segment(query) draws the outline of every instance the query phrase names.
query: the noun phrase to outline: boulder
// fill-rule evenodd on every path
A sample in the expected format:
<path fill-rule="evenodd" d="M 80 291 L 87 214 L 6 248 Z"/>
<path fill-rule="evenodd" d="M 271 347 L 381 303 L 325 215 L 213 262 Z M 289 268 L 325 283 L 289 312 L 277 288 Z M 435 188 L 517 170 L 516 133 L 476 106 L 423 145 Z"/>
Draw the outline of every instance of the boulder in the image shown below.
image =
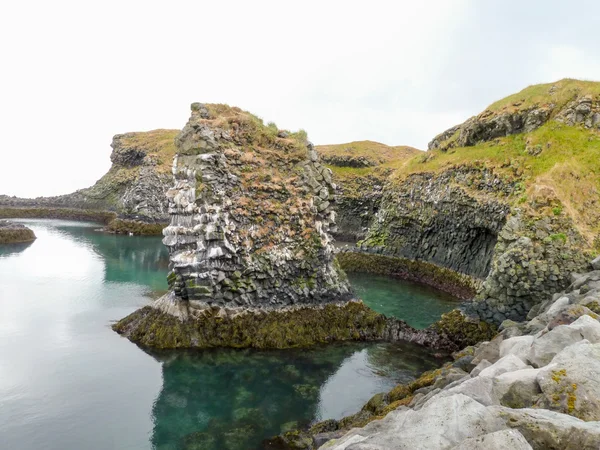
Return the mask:
<path fill-rule="evenodd" d="M 532 367 L 523 362 L 520 358 L 512 354 L 508 354 L 497 361 L 497 362 L 483 370 L 479 374 L 479 376 L 484 377 L 495 377 L 504 373 L 528 368 Z"/>
<path fill-rule="evenodd" d="M 561 325 L 536 338 L 531 345 L 527 357 L 528 361 L 536 367 L 542 367 L 549 363 L 554 357 L 558 353 L 565 348 L 584 339 L 586 339 L 593 343 L 600 342 L 600 322 L 585 314 L 570 325 Z"/>
<path fill-rule="evenodd" d="M 550 364 L 540 370 L 537 379 L 542 391 L 542 397 L 538 402 L 537 406 L 557 411 L 574 416 L 587 421 L 600 421 L 600 343 L 592 344 L 588 340 L 584 340 L 567 347 L 555 356 Z"/>
<path fill-rule="evenodd" d="M 501 406 L 493 406 L 487 409 L 492 414 L 503 419 L 507 427 L 520 431 L 534 450 L 595 450 L 600 448 L 600 422 L 586 422 L 571 416 L 548 410 L 527 408 L 519 409 L 513 409 Z"/>
<path fill-rule="evenodd" d="M 504 373 L 496 377 L 493 381 L 493 397 L 498 398 L 500 404 L 514 408 L 532 407 L 536 402 L 540 395 L 541 391 L 537 379 L 540 369 L 529 368 Z"/>
<path fill-rule="evenodd" d="M 466 439 L 456 446 L 451 448 L 453 450 L 527 450 L 531 450 L 532 448 L 521 433 L 517 430 L 503 430 L 491 433 L 479 437 Z"/>
<path fill-rule="evenodd" d="M 424 450 L 450 448 L 469 438 L 487 434 L 506 428 L 502 420 L 489 413 L 485 406 L 462 394 L 458 394 L 449 397 L 439 398 L 429 403 L 419 411 L 403 409 L 392 412 L 382 420 L 373 422 L 361 429 L 355 429 L 340 439 L 326 443 L 321 449 L 338 450 L 351 449 L 355 450 L 420 449 Z"/>
<path fill-rule="evenodd" d="M 530 335 L 525 335 L 511 338 L 504 341 L 500 344 L 499 352 L 500 358 L 509 355 L 507 354 L 512 354 L 519 357 L 521 360 L 526 361 L 526 357 L 532 344 L 534 340 L 534 337 Z"/>

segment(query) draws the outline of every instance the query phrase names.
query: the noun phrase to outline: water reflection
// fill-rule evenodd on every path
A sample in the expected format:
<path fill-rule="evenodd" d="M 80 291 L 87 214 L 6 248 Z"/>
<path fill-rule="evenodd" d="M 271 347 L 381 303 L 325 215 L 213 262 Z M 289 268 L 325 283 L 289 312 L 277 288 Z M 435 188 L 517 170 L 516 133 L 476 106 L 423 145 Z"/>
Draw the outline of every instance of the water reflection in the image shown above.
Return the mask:
<path fill-rule="evenodd" d="M 441 362 L 418 346 L 406 345 L 348 343 L 300 350 L 272 351 L 235 350 L 167 352 L 151 352 L 163 365 L 163 387 L 153 407 L 154 422 L 153 445 L 158 450 L 174 449 L 237 450 L 258 448 L 263 439 L 309 423 L 315 419 L 338 418 L 353 413 L 374 394 L 391 389 L 397 382 L 409 381 L 423 371 L 436 366 Z"/>
<path fill-rule="evenodd" d="M 316 419 L 336 418 L 353 413 L 375 393 L 388 390 L 398 381 L 405 381 L 439 363 L 416 345 L 350 344 L 277 352 L 222 350 L 200 352 L 164 352 L 148 354 L 110 330 L 111 321 L 123 317 L 148 302 L 148 293 L 166 288 L 168 255 L 159 238 L 106 235 L 96 230 L 100 225 L 52 220 L 23 220 L 39 238 L 15 251 L 0 247 L 0 447 L 43 450 L 76 449 L 147 449 L 152 445 L 159 449 L 253 449 L 265 438 Z M 375 293 L 386 291 L 383 284 L 373 291 L 367 286 L 364 299 Z M 388 289 L 396 289 L 397 280 L 388 280 Z"/>
<path fill-rule="evenodd" d="M 30 241 L 32 242 L 18 243 L 6 244 L 0 245 L 0 258 L 18 254 L 24 251 L 32 245 L 35 241 Z"/>

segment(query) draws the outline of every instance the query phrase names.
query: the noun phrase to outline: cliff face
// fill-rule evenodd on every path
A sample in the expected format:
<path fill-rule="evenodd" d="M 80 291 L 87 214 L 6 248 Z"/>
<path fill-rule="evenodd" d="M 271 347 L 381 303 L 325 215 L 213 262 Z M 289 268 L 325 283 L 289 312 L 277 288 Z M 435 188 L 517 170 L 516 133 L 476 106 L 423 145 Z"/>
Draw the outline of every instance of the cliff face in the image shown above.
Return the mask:
<path fill-rule="evenodd" d="M 531 308 L 568 284 L 570 272 L 586 271 L 589 254 L 600 249 L 600 159 L 599 113 L 600 109 L 600 84 L 565 80 L 553 84 L 534 86 L 490 106 L 485 112 L 438 136 L 432 142 L 428 152 L 414 157 L 395 169 L 387 179 L 377 214 L 372 218 L 365 239 L 359 243 L 360 250 L 431 263 L 471 276 L 481 286 L 475 302 L 469 306 L 469 312 L 499 324 L 505 319 L 522 320 Z"/>
<path fill-rule="evenodd" d="M 397 146 L 393 147 L 371 141 L 361 141 L 344 144 L 316 146 L 316 149 L 325 165 L 333 171 L 335 181 L 339 188 L 335 210 L 337 214 L 337 229 L 333 234 L 337 240 L 354 242 L 365 237 L 367 231 L 372 218 L 378 212 L 383 194 L 383 187 L 394 168 L 403 163 L 413 156 L 419 153 L 419 150 L 406 146 Z"/>
<path fill-rule="evenodd" d="M 61 208 L 77 209 L 106 212 L 112 212 L 123 219 L 134 219 L 146 222 L 164 222 L 168 220 L 167 202 L 165 193 L 171 185 L 171 166 L 175 151 L 174 140 L 177 130 L 155 130 L 147 132 L 128 133 L 114 136 L 111 156 L 112 166 L 106 174 L 92 186 L 66 195 L 51 197 L 40 197 L 33 199 L 24 199 L 0 195 L 0 209 L 29 208 L 34 216 L 34 209 L 40 209 L 39 214 L 43 216 L 47 212 L 59 217 Z M 74 215 L 65 213 L 66 218 Z"/>

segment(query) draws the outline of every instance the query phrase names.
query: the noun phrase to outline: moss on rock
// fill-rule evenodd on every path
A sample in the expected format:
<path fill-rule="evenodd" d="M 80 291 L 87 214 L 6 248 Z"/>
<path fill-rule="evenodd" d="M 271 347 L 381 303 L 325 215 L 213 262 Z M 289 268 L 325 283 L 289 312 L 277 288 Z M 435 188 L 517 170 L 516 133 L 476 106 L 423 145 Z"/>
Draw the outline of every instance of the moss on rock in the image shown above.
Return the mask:
<path fill-rule="evenodd" d="M 0 244 L 6 244 L 23 243 L 30 242 L 36 239 L 34 232 L 30 229 L 21 224 L 19 224 L 7 221 L 0 221 Z"/>
<path fill-rule="evenodd" d="M 365 272 L 397 277 L 418 282 L 429 285 L 462 299 L 470 299 L 475 295 L 478 285 L 478 281 L 471 277 L 437 265 L 423 261 L 418 261 L 405 258 L 359 252 L 342 252 L 337 255 L 337 259 L 342 269 L 348 272 Z"/>
<path fill-rule="evenodd" d="M 441 335 L 447 337 L 454 342 L 461 348 L 476 344 L 480 342 L 491 340 L 497 334 L 497 328 L 493 325 L 481 320 L 473 320 L 467 317 L 459 310 L 454 310 L 448 313 L 443 314 L 440 320 L 433 324 L 433 328 Z"/>
<path fill-rule="evenodd" d="M 136 235 L 162 235 L 162 230 L 168 225 L 165 223 L 150 223 L 138 220 L 130 220 L 117 218 L 109 222 L 105 228 L 107 231 L 118 234 L 128 234 L 130 233 Z"/>
<path fill-rule="evenodd" d="M 278 349 L 308 346 L 335 341 L 358 340 L 377 340 L 383 338 L 388 318 L 371 310 L 361 302 L 349 302 L 343 305 L 330 304 L 320 307 L 302 307 L 282 310 L 264 311 L 250 311 L 230 316 L 219 314 L 219 308 L 205 310 L 203 314 L 186 320 L 182 320 L 151 307 L 145 307 L 129 315 L 115 324 L 112 329 L 143 346 L 165 349 L 170 348 L 209 348 L 213 347 L 256 348 L 274 348 Z"/>

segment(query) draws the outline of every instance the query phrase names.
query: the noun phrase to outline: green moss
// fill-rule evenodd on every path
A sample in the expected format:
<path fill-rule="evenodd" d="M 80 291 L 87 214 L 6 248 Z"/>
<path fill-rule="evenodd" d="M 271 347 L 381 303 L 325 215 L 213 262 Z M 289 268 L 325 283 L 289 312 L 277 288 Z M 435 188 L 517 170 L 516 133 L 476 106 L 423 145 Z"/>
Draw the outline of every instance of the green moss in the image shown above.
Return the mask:
<path fill-rule="evenodd" d="M 306 307 L 291 310 L 240 314 L 228 317 L 220 317 L 217 310 L 208 310 L 200 318 L 183 321 L 150 307 L 142 308 L 113 325 L 114 330 L 129 337 L 133 341 L 141 345 L 156 348 L 175 348 L 196 347 L 200 348 L 221 347 L 244 348 L 248 347 L 277 349 L 309 346 L 320 343 L 349 340 L 366 340 L 381 339 L 386 326 L 386 317 L 367 308 L 362 302 L 350 302 L 342 306 L 331 304 L 320 308 Z"/>
<path fill-rule="evenodd" d="M 134 220 L 117 219 L 117 218 L 109 222 L 106 228 L 109 231 L 118 234 L 127 234 L 131 233 L 135 235 L 162 235 L 162 230 L 168 225 L 164 223 L 150 223 Z"/>
<path fill-rule="evenodd" d="M 559 241 L 563 242 L 563 243 L 567 241 L 567 237 L 565 233 L 557 233 L 550 235 L 549 238 L 552 241 Z"/>
<path fill-rule="evenodd" d="M 0 244 L 5 244 L 22 243 L 34 241 L 36 237 L 32 230 L 27 228 L 17 229 L 6 229 L 0 228 Z"/>
<path fill-rule="evenodd" d="M 596 314 L 600 314 L 600 304 L 598 303 L 599 302 L 595 300 L 591 302 L 583 306 L 585 306 L 589 309 Z"/>
<path fill-rule="evenodd" d="M 482 321 L 470 321 L 458 310 L 454 310 L 442 315 L 441 319 L 432 325 L 433 329 L 443 336 L 447 336 L 449 339 L 457 344 L 460 349 L 481 342 L 491 340 L 497 333 L 497 328 L 492 324 Z"/>
<path fill-rule="evenodd" d="M 462 299 L 472 299 L 477 291 L 478 282 L 467 275 L 423 261 L 418 261 L 402 258 L 366 253 L 344 252 L 338 254 L 336 258 L 341 268 L 348 272 L 357 272 L 372 273 L 402 278 L 420 282 L 430 285 Z"/>

